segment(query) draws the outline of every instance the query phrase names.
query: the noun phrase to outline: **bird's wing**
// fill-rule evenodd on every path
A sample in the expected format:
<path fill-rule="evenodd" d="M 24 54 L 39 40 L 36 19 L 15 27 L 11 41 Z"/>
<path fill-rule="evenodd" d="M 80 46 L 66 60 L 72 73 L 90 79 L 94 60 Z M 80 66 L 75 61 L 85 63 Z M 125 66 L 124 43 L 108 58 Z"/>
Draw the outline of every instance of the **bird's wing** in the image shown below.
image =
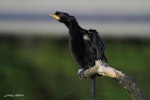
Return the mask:
<path fill-rule="evenodd" d="M 88 32 L 93 46 L 96 48 L 97 54 L 97 59 L 99 59 L 103 60 L 104 56 L 104 52 L 105 48 L 104 44 L 100 36 L 99 36 L 97 31 L 95 30 L 90 29 Z"/>

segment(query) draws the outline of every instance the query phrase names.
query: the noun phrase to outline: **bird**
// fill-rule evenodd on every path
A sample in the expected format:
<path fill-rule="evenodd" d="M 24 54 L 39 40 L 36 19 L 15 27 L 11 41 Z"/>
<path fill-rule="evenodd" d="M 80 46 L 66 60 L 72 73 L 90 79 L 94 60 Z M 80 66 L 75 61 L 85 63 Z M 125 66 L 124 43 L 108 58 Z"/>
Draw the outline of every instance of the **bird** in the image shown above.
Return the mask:
<path fill-rule="evenodd" d="M 75 17 L 67 13 L 59 11 L 54 12 L 56 13 L 50 13 L 49 15 L 55 19 L 56 20 L 60 22 L 65 24 L 69 31 L 69 46 L 73 56 L 78 65 L 84 70 L 88 69 L 94 66 L 95 65 L 95 61 L 100 60 L 106 63 L 108 63 L 104 51 L 105 53 L 105 47 L 103 42 L 102 39 L 98 33 L 95 29 L 89 29 L 87 30 L 81 27 L 80 26 L 77 21 Z M 92 83 L 91 86 L 91 94 L 92 100 L 96 99 L 95 98 L 95 80 L 97 75 L 95 75 L 91 76 Z"/>

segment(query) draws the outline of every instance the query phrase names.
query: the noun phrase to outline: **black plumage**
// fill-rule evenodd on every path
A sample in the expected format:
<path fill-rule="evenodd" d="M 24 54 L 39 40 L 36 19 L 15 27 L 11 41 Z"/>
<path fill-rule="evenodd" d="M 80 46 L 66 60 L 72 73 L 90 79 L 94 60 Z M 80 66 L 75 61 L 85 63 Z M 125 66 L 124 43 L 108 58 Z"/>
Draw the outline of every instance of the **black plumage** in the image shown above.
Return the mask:
<path fill-rule="evenodd" d="M 92 29 L 86 30 L 80 27 L 75 17 L 63 12 L 58 12 L 58 11 L 54 14 L 50 14 L 51 16 L 60 22 L 64 23 L 67 27 L 69 30 L 69 40 L 70 48 L 74 57 L 76 61 L 79 65 L 79 66 L 85 70 L 93 66 L 94 65 L 96 60 L 101 60 L 107 62 L 107 60 L 104 54 L 105 47 L 100 36 L 99 36 L 97 31 Z M 95 87 L 94 85 L 95 81 L 95 77 L 96 76 L 92 77 L 93 81 L 93 88 Z M 93 89 L 93 93 L 95 90 L 96 89 Z M 93 94 L 94 96 L 94 93 Z"/>

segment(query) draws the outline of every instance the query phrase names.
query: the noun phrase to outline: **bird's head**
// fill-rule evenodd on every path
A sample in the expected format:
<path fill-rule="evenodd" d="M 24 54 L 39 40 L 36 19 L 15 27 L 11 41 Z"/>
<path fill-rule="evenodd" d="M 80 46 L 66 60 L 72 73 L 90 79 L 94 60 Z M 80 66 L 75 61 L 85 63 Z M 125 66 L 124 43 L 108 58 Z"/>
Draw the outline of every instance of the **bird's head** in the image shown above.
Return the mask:
<path fill-rule="evenodd" d="M 66 24 L 72 21 L 73 19 L 74 21 L 74 17 L 69 15 L 69 14 L 62 12 L 56 11 L 56 13 L 54 15 L 53 13 L 49 14 L 49 15 L 58 21 Z"/>

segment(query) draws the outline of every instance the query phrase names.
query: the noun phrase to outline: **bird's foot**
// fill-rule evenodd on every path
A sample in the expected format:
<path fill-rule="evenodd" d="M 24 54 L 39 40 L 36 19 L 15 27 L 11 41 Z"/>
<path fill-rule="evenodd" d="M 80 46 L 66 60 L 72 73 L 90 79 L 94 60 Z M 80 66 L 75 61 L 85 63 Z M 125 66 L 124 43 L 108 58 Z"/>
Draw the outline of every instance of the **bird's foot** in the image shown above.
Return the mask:
<path fill-rule="evenodd" d="M 84 72 L 85 70 L 81 68 L 81 69 L 78 70 L 78 75 L 80 79 L 84 79 Z"/>

